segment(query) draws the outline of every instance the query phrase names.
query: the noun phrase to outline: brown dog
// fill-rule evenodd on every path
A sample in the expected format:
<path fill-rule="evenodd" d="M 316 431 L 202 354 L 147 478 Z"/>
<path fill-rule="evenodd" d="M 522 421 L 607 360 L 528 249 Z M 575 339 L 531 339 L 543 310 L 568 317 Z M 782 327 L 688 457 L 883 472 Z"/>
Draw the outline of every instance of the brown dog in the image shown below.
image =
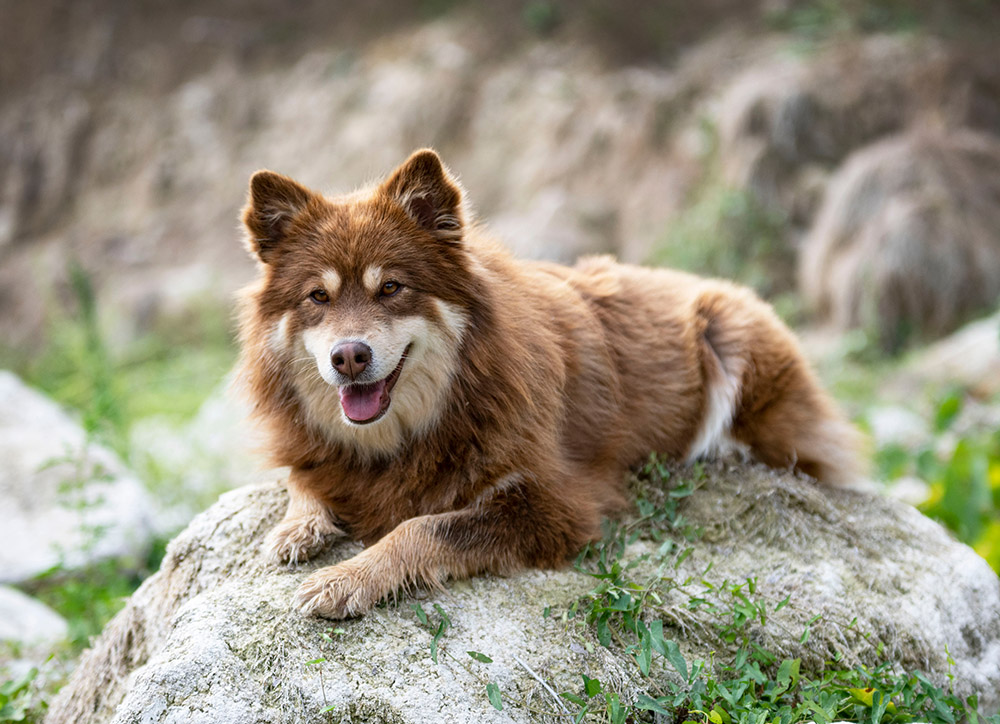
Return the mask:
<path fill-rule="evenodd" d="M 251 250 L 261 262 L 261 279 L 244 293 L 242 379 L 267 429 L 275 464 L 290 466 L 288 511 L 266 542 L 273 558 L 293 563 L 308 559 L 335 536 L 351 535 L 369 546 L 354 558 L 314 572 L 300 587 L 296 603 L 302 611 L 333 618 L 358 615 L 401 587 L 416 583 L 437 585 L 448 578 L 560 565 L 599 533 L 600 516 L 622 506 L 625 471 L 653 451 L 689 461 L 735 446 L 772 466 L 799 470 L 830 484 L 844 483 L 856 476 L 855 434 L 816 382 L 790 333 L 768 306 L 743 287 L 674 271 L 621 265 L 606 257 L 584 259 L 574 267 L 516 261 L 467 219 L 461 189 L 432 150 L 417 151 L 380 186 L 329 200 L 276 173 L 255 173 L 244 218 Z"/>

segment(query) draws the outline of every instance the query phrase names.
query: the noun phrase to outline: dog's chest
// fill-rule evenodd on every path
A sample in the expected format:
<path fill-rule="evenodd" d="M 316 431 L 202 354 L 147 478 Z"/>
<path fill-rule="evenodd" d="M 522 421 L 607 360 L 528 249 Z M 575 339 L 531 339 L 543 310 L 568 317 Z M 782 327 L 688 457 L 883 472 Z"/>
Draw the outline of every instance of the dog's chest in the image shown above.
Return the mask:
<path fill-rule="evenodd" d="M 418 456 L 410 454 L 383 463 L 344 467 L 331 473 L 326 495 L 329 506 L 354 537 L 369 543 L 381 537 L 403 521 L 417 516 L 440 513 L 461 508 L 474 498 L 482 486 L 483 471 L 465 460 L 457 460 L 451 456 Z"/>

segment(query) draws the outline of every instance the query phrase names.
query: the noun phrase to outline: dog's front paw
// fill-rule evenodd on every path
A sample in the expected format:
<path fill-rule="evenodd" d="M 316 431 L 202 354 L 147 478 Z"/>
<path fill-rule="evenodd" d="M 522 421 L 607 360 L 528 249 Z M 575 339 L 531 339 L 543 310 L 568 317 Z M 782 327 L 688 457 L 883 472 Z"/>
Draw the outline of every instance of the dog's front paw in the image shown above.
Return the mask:
<path fill-rule="evenodd" d="M 359 615 L 371 609 L 376 603 L 394 589 L 385 576 L 376 575 L 370 566 L 360 561 L 356 557 L 335 565 L 320 569 L 311 575 L 300 585 L 295 598 L 295 607 L 305 614 L 334 619 L 340 619 Z"/>
<path fill-rule="evenodd" d="M 309 559 L 322 550 L 332 538 L 344 536 L 343 532 L 326 515 L 311 515 L 284 520 L 272 529 L 265 540 L 264 549 L 272 561 L 294 565 Z"/>

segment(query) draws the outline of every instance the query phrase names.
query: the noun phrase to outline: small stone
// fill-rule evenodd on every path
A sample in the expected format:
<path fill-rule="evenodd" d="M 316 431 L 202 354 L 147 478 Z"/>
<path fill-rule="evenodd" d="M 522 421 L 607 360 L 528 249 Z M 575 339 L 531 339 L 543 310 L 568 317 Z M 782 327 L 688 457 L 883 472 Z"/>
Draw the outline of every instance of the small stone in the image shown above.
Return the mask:
<path fill-rule="evenodd" d="M 896 406 L 877 406 L 869 409 L 866 416 L 871 430 L 873 440 L 877 447 L 883 447 L 889 445 L 900 445 L 910 448 L 926 443 L 930 437 L 930 431 L 924 419 L 910 410 Z"/>

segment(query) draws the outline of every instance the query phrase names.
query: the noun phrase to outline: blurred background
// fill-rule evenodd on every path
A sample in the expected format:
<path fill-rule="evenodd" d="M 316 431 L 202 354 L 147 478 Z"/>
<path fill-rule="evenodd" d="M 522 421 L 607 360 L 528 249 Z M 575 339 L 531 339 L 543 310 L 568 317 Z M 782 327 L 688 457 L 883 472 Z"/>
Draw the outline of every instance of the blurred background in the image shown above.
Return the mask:
<path fill-rule="evenodd" d="M 259 477 L 240 403 L 226 396 L 226 378 L 235 360 L 233 294 L 255 276 L 237 225 L 249 175 L 266 166 L 328 193 L 347 191 L 388 171 L 419 146 L 436 147 L 466 187 L 478 215 L 521 256 L 566 261 L 595 252 L 734 278 L 755 287 L 799 333 L 825 382 L 871 439 L 873 477 L 885 492 L 922 508 L 1000 569 L 1000 36 L 1000 6 L 993 0 L 662 0 L 524 0 L 487 4 L 456 0 L 279 3 L 260 0 L 0 0 L 0 398 L 0 641 L 0 721 L 35 718 L 86 642 L 158 563 L 167 539 L 223 491 Z"/>

